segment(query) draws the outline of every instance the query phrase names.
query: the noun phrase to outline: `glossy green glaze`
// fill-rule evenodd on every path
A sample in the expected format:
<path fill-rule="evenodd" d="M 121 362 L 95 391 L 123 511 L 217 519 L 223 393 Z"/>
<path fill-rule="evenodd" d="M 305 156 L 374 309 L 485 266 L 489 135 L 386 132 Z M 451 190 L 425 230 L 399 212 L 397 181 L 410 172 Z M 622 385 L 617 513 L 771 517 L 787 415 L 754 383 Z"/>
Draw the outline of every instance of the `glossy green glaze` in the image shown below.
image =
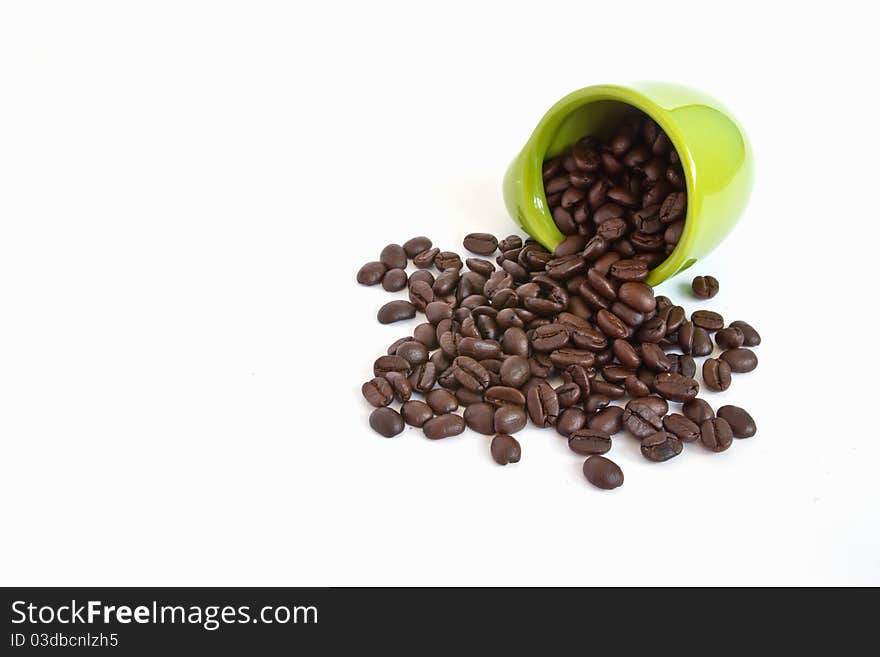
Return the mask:
<path fill-rule="evenodd" d="M 588 87 L 569 94 L 554 105 L 541 120 L 527 143 L 508 169 L 504 181 L 504 197 L 508 211 L 524 230 L 552 251 L 564 237 L 556 228 L 546 202 L 541 173 L 543 159 L 559 154 L 587 133 L 608 137 L 629 107 L 636 107 L 656 121 L 669 137 L 681 159 L 685 176 L 688 205 L 684 230 L 678 245 L 668 258 L 651 272 L 648 283 L 655 285 L 689 267 L 716 247 L 732 229 L 744 210 L 752 189 L 754 170 L 752 151 L 745 133 L 732 115 L 718 101 L 695 89 L 669 83 L 651 82 L 626 86 L 604 85 Z"/>

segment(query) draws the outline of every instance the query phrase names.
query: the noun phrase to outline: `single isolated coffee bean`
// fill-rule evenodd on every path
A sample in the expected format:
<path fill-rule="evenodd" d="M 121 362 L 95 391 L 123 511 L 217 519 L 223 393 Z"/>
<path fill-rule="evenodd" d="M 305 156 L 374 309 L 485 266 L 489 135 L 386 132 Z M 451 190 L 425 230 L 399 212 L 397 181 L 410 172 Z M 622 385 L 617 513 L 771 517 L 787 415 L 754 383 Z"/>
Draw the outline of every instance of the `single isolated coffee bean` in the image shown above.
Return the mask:
<path fill-rule="evenodd" d="M 404 403 L 401 407 L 401 414 L 405 422 L 411 426 L 421 428 L 429 420 L 434 416 L 433 412 L 429 406 L 425 402 L 418 400 L 411 400 Z"/>
<path fill-rule="evenodd" d="M 525 427 L 527 422 L 527 417 L 525 409 L 519 406 L 507 405 L 496 408 L 494 419 L 495 430 L 500 433 L 511 434 L 515 433 Z"/>
<path fill-rule="evenodd" d="M 726 405 L 719 408 L 717 413 L 718 417 L 724 419 L 729 425 L 734 437 L 739 438 L 748 438 L 754 436 L 756 432 L 756 425 L 750 414 L 741 407 L 730 405 Z"/>
<path fill-rule="evenodd" d="M 428 237 L 422 236 L 418 236 L 406 241 L 403 245 L 403 249 L 407 257 L 411 259 L 416 257 L 417 255 L 426 251 L 432 247 L 432 242 Z"/>
<path fill-rule="evenodd" d="M 660 431 L 642 439 L 641 444 L 641 451 L 644 457 L 655 462 L 661 462 L 666 461 L 678 455 L 682 452 L 683 448 L 682 442 L 674 435 L 665 431 Z"/>
<path fill-rule="evenodd" d="M 423 431 L 426 436 L 431 439 L 441 439 L 461 434 L 465 428 L 465 423 L 462 417 L 456 414 L 448 413 L 433 418 L 427 421 L 423 426 Z"/>
<path fill-rule="evenodd" d="M 467 250 L 480 255 L 490 255 L 496 251 L 498 246 L 498 241 L 496 237 L 487 233 L 471 233 L 464 238 L 463 245 Z"/>
<path fill-rule="evenodd" d="M 382 281 L 385 274 L 388 269 L 382 262 L 375 261 L 367 263 L 361 267 L 357 274 L 357 282 L 363 285 L 370 286 L 376 285 Z"/>
<path fill-rule="evenodd" d="M 719 330 L 715 335 L 715 340 L 719 347 L 724 350 L 734 349 L 741 347 L 744 343 L 745 336 L 741 329 L 733 326 Z"/>
<path fill-rule="evenodd" d="M 404 428 L 404 420 L 398 412 L 388 407 L 377 408 L 370 414 L 369 423 L 372 429 L 384 437 L 392 437 L 402 432 Z"/>
<path fill-rule="evenodd" d="M 733 433 L 731 428 L 727 421 L 722 418 L 718 417 L 703 422 L 700 427 L 701 436 L 701 440 L 704 445 L 713 451 L 718 452 L 722 452 L 729 448 L 733 440 Z"/>
<path fill-rule="evenodd" d="M 384 290 L 392 292 L 404 289 L 407 285 L 408 278 L 404 269 L 389 269 L 382 278 L 382 285 Z"/>
<path fill-rule="evenodd" d="M 490 450 L 492 456 L 496 463 L 503 465 L 519 462 L 521 455 L 521 448 L 519 442 L 514 438 L 507 434 L 500 433 L 495 435 L 491 443 Z"/>
<path fill-rule="evenodd" d="M 700 299 L 708 299 L 713 297 L 719 292 L 719 282 L 712 276 L 696 276 L 692 282 L 692 289 L 695 296 Z"/>
<path fill-rule="evenodd" d="M 389 269 L 405 269 L 408 262 L 407 256 L 402 246 L 395 244 L 389 244 L 381 252 L 379 260 Z"/>
<path fill-rule="evenodd" d="M 404 300 L 394 300 L 383 305 L 378 311 L 377 316 L 378 321 L 383 324 L 387 324 L 415 317 L 416 307 L 411 303 Z"/>
<path fill-rule="evenodd" d="M 621 431 L 623 424 L 622 416 L 625 410 L 618 406 L 609 406 L 600 410 L 588 420 L 588 428 L 600 431 L 610 436 L 615 434 Z"/>
<path fill-rule="evenodd" d="M 758 362 L 756 354 L 751 350 L 747 348 L 736 348 L 727 350 L 720 354 L 719 358 L 728 364 L 732 372 L 741 373 L 750 372 L 757 368 Z"/>
<path fill-rule="evenodd" d="M 623 474 L 620 468 L 612 461 L 602 456 L 597 455 L 593 455 L 586 460 L 583 467 L 584 474 L 587 480 L 596 487 L 607 490 L 614 489 L 622 485 L 624 480 Z"/>
<path fill-rule="evenodd" d="M 437 415 L 447 414 L 454 412 L 459 406 L 457 398 L 449 391 L 441 389 L 431 390 L 425 397 L 425 401 Z"/>
<path fill-rule="evenodd" d="M 479 402 L 468 405 L 464 412 L 463 416 L 466 423 L 469 428 L 479 433 L 486 435 L 492 435 L 495 433 L 494 418 L 496 407 L 484 402 Z"/>
<path fill-rule="evenodd" d="M 706 386 L 712 390 L 717 391 L 723 391 L 729 388 L 732 380 L 731 369 L 728 363 L 723 360 L 710 358 L 704 361 L 702 369 L 703 380 Z"/>

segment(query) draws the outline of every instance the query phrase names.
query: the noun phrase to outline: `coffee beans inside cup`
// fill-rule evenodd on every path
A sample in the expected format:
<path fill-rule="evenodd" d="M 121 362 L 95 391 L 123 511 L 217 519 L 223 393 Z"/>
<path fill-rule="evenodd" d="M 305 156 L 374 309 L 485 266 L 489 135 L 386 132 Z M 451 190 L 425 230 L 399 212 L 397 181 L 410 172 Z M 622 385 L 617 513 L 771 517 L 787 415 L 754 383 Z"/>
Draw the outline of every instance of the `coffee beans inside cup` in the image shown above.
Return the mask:
<path fill-rule="evenodd" d="M 567 441 L 569 453 L 588 457 L 582 470 L 588 482 L 607 490 L 623 484 L 622 469 L 607 457 L 621 431 L 640 441 L 640 451 L 648 461 L 661 464 L 697 447 L 720 453 L 756 433 L 755 421 L 745 409 L 728 405 L 715 412 L 700 394 L 706 390 L 726 390 L 757 367 L 758 332 L 745 321 L 727 322 L 721 314 L 704 308 L 691 314 L 644 283 L 650 271 L 673 250 L 682 233 L 687 209 L 684 173 L 670 141 L 652 120 L 633 114 L 606 140 L 591 136 L 578 140 L 572 148 L 544 162 L 542 172 L 548 204 L 558 227 L 567 236 L 552 254 L 534 240 L 512 235 L 500 240 L 488 233 L 472 233 L 463 239 L 464 248 L 477 258 L 438 248 L 424 235 L 387 246 L 357 272 L 357 282 L 393 291 L 405 286 L 407 298 L 388 301 L 376 312 L 379 322 L 391 325 L 423 313 L 426 319 L 374 361 L 372 375 L 362 386 L 363 396 L 373 408 L 369 425 L 386 438 L 403 434 L 404 424 L 420 429 L 431 440 L 446 440 L 469 430 L 492 438 L 485 447 L 493 460 L 502 465 L 517 463 L 529 447 L 513 437 L 528 424 L 553 429 Z M 700 298 L 712 298 L 720 288 L 715 277 L 694 278 L 693 293 Z M 694 359 L 712 356 L 713 336 L 721 353 L 698 367 Z M 417 270 L 406 275 L 410 260 Z M 703 388 L 694 376 L 702 372 Z"/>

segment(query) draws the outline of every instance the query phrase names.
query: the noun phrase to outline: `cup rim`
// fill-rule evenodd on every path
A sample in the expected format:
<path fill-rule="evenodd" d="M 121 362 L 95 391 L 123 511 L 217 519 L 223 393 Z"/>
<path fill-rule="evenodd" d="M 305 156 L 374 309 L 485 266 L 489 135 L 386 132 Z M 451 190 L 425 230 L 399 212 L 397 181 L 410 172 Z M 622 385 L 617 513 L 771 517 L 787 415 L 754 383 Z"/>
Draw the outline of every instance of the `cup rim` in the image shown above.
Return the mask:
<path fill-rule="evenodd" d="M 699 200 L 695 192 L 696 171 L 692 154 L 682 133 L 668 115 L 668 111 L 643 94 L 629 87 L 618 85 L 595 85 L 576 90 L 563 97 L 548 110 L 537 125 L 525 147 L 529 154 L 524 165 L 522 188 L 526 195 L 523 206 L 540 213 L 544 219 L 556 228 L 546 200 L 542 174 L 542 166 L 545 153 L 562 120 L 575 110 L 589 103 L 610 100 L 625 103 L 643 112 L 658 124 L 670 140 L 679 157 L 685 178 L 685 189 L 687 196 L 687 209 L 682 235 L 672 252 L 650 271 L 646 283 L 655 286 L 695 263 L 687 261 L 697 237 L 693 219 L 698 213 Z M 529 197 L 540 199 L 542 205 L 527 202 Z M 551 248 L 549 244 L 543 245 L 553 251 L 560 240 Z"/>

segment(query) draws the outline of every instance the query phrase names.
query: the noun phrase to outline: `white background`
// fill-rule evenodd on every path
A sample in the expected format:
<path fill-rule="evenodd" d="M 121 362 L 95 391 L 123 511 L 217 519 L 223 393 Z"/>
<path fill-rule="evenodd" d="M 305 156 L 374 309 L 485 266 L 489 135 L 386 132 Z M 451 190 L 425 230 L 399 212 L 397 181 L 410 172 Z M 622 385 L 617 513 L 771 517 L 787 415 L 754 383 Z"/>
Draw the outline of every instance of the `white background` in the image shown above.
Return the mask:
<path fill-rule="evenodd" d="M 876 356 L 878 205 L 877 34 L 862 2 L 810 3 L 378 3 L 154 2 L 7 2 L 0 9 L 0 575 L 2 584 L 310 585 L 880 584 Z M 691 444 L 680 458 L 658 466 L 641 458 L 636 441 L 620 433 L 610 454 L 626 472 L 625 486 L 608 494 L 585 483 L 578 458 L 555 432 L 530 428 L 519 435 L 524 455 L 520 464 L 499 468 L 489 458 L 487 438 L 472 433 L 433 443 L 413 429 L 390 441 L 370 432 L 360 388 L 376 356 L 415 325 L 379 326 L 373 316 L 389 294 L 355 284 L 355 271 L 388 243 L 427 233 L 442 247 L 457 249 L 467 231 L 513 232 L 499 193 L 503 172 L 545 110 L 565 93 L 594 83 L 668 79 L 702 88 L 730 106 L 750 133 L 759 167 L 752 202 L 734 234 L 707 259 L 658 290 L 696 309 L 683 290 L 693 274 L 713 273 L 723 289 L 706 307 L 752 322 L 763 335 L 759 368 L 710 401 L 743 405 L 756 417 L 758 434 L 718 456 Z"/>

